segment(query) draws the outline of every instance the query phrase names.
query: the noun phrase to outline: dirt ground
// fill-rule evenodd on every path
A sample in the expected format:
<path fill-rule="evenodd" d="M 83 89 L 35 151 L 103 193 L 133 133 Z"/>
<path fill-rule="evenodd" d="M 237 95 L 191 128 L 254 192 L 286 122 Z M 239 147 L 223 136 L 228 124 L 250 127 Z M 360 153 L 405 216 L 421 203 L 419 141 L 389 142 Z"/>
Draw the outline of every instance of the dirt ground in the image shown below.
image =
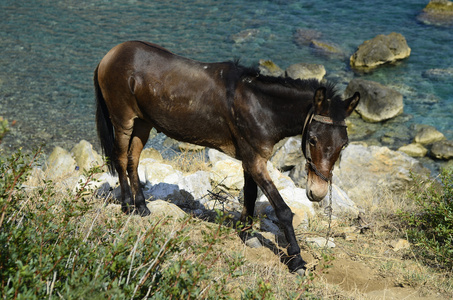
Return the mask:
<path fill-rule="evenodd" d="M 354 228 L 339 223 L 331 229 L 335 247 L 327 250 L 309 246 L 300 241 L 302 248 L 301 255 L 315 276 L 314 280 L 309 282 L 315 286 L 314 294 L 324 299 L 452 299 L 453 295 L 446 290 L 433 285 L 432 281 L 442 281 L 442 274 L 431 273 L 427 268 L 419 263 L 412 254 L 409 244 L 404 240 L 396 238 L 389 233 L 378 233 L 370 231 L 361 233 Z M 241 248 L 247 261 L 254 266 L 257 275 L 270 282 L 285 282 L 290 285 L 294 280 L 290 277 L 288 270 L 284 264 L 280 262 L 279 256 L 275 249 L 278 238 L 267 232 L 260 232 L 263 247 L 257 248 L 246 247 L 239 238 L 225 241 L 224 247 L 234 252 Z M 303 241 L 303 236 L 319 234 L 311 231 L 302 233 L 297 231 L 298 239 Z M 333 260 L 325 262 L 321 254 L 326 251 Z M 281 290 L 286 283 L 282 283 Z M 277 246 L 282 250 L 282 245 Z"/>

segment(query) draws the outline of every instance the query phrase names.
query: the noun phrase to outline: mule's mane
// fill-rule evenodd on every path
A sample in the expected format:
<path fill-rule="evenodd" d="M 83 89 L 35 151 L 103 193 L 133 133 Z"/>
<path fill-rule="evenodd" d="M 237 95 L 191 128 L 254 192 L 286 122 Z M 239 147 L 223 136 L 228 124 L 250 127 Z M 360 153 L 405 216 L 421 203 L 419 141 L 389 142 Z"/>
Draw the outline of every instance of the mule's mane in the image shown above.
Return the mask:
<path fill-rule="evenodd" d="M 338 92 L 335 83 L 327 81 L 321 82 L 316 79 L 308 79 L 304 80 L 298 79 L 294 79 L 290 77 L 278 77 L 262 75 L 257 68 L 241 66 L 236 60 L 234 63 L 237 71 L 239 72 L 239 79 L 248 81 L 256 87 L 266 93 L 275 94 L 281 93 L 285 90 L 293 90 L 293 94 L 300 94 L 300 92 L 306 92 L 311 96 L 304 101 L 311 101 L 316 90 L 321 87 L 326 87 L 326 97 L 331 100 L 330 109 L 330 117 L 335 121 L 343 121 L 346 117 L 346 113 L 342 98 Z M 301 101 L 305 99 L 297 99 Z"/>

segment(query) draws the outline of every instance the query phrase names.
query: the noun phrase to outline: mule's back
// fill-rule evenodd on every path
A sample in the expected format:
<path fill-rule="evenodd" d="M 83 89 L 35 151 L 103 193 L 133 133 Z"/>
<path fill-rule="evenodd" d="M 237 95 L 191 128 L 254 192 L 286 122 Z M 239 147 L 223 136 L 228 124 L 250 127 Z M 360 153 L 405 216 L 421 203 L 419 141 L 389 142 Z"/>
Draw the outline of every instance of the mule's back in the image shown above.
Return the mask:
<path fill-rule="evenodd" d="M 113 48 L 101 61 L 98 71 L 99 82 L 114 126 L 133 126 L 134 120 L 139 119 L 149 123 L 158 130 L 175 139 L 211 147 L 232 154 L 231 125 L 229 108 L 228 89 L 230 75 L 234 70 L 234 65 L 230 63 L 203 63 L 178 56 L 159 46 L 148 43 L 134 41 L 121 44 Z"/>

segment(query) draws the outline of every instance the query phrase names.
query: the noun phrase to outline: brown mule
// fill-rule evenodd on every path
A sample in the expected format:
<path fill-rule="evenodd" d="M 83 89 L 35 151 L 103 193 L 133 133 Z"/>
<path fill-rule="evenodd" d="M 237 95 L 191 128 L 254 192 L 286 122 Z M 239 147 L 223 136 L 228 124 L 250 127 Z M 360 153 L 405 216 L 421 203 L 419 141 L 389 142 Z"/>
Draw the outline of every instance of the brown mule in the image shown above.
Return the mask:
<path fill-rule="evenodd" d="M 291 259 L 287 264 L 291 272 L 303 269 L 305 264 L 300 255 L 300 249 L 296 239 L 292 223 L 293 214 L 282 198 L 271 179 L 266 167 L 267 160 L 271 157 L 274 145 L 283 138 L 304 133 L 303 150 L 307 157 L 308 167 L 307 196 L 313 201 L 320 201 L 326 194 L 333 167 L 348 139 L 344 120 L 356 108 L 360 97 L 358 93 L 344 101 L 335 93 L 333 85 L 329 84 L 325 88 L 316 80 L 296 80 L 263 76 L 255 69 L 246 68 L 232 62 L 204 63 L 178 56 L 155 44 L 137 41 L 131 41 L 120 44 L 109 51 L 96 68 L 94 78 L 97 101 L 96 121 L 98 133 L 104 153 L 109 159 L 111 171 L 117 170 L 121 187 L 122 209 L 125 213 L 135 212 L 143 216 L 150 215 L 141 188 L 137 171 L 139 157 L 153 127 L 171 137 L 178 140 L 217 149 L 242 161 L 245 179 L 244 194 L 244 207 L 241 218 L 243 222 L 249 222 L 254 213 L 258 185 L 271 203 L 282 226 L 289 245 L 287 252 Z"/>

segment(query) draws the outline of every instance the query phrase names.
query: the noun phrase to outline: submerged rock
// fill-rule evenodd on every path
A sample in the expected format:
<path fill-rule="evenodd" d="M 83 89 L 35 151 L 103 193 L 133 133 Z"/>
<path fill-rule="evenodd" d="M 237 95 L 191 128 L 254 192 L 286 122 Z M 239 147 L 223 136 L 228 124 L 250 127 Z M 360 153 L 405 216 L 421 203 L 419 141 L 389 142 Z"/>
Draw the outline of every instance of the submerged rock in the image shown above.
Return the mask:
<path fill-rule="evenodd" d="M 354 68 L 372 68 L 387 63 L 391 63 L 406 58 L 411 54 L 411 50 L 407 44 L 406 39 L 401 34 L 393 32 L 388 35 L 379 35 L 372 39 L 366 41 L 358 47 L 357 51 L 350 57 L 350 65 Z"/>
<path fill-rule="evenodd" d="M 339 55 L 343 54 L 343 52 L 339 46 L 330 42 L 323 41 L 317 40 L 312 40 L 310 47 L 316 51 L 318 53 L 325 55 L 330 55 L 334 54 L 335 55 Z"/>
<path fill-rule="evenodd" d="M 259 31 L 259 29 L 247 29 L 231 36 L 231 39 L 237 44 L 245 42 L 250 40 L 254 38 L 258 35 Z"/>
<path fill-rule="evenodd" d="M 428 4 L 423 10 L 421 14 L 417 17 L 419 21 L 429 25 L 444 26 L 449 26 L 453 25 L 453 2 L 445 0 L 431 0 Z"/>
<path fill-rule="evenodd" d="M 318 40 L 322 35 L 322 33 L 316 30 L 310 29 L 306 29 L 298 28 L 294 34 L 294 40 L 297 45 L 302 47 L 310 45 L 313 40 Z"/>
<path fill-rule="evenodd" d="M 345 97 L 350 97 L 357 91 L 361 94 L 361 99 L 356 109 L 356 110 L 361 116 L 363 120 L 370 122 L 379 122 L 390 119 L 395 117 L 403 112 L 403 95 L 397 91 L 382 85 L 376 82 L 359 79 L 353 79 L 348 85 L 345 91 Z"/>
<path fill-rule="evenodd" d="M 443 80 L 451 80 L 453 77 L 453 68 L 448 68 L 444 69 L 440 68 L 433 68 L 435 69 L 430 69 L 424 72 L 423 71 L 423 76 L 428 78 L 430 79 L 442 81 Z"/>

